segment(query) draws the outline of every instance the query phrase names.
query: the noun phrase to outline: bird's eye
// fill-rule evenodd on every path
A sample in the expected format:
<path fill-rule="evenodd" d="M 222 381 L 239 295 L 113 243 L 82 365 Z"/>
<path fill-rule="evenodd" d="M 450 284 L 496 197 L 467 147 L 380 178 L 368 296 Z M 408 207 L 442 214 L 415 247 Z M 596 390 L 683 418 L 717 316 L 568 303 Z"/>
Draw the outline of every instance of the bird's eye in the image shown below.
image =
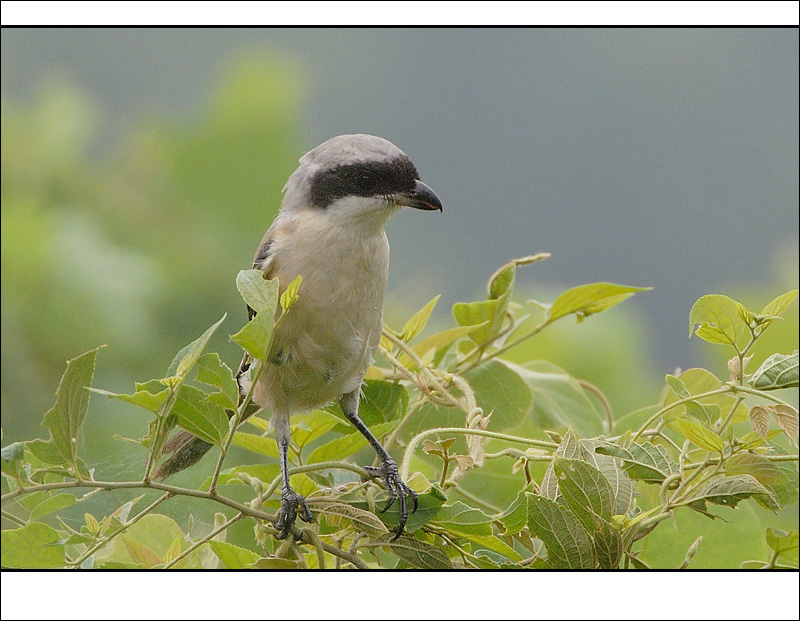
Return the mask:
<path fill-rule="evenodd" d="M 371 190 L 375 187 L 377 180 L 375 176 L 369 173 L 361 173 L 355 179 L 356 183 L 361 189 L 366 190 Z"/>

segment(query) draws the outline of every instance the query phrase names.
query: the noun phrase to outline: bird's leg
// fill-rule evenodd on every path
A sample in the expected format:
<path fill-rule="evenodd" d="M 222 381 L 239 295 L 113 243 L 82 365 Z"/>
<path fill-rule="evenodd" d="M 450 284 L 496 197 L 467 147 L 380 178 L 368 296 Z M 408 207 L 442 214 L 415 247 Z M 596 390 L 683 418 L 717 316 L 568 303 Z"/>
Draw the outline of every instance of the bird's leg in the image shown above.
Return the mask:
<path fill-rule="evenodd" d="M 381 461 L 381 467 L 365 467 L 367 471 L 374 476 L 382 478 L 389 495 L 388 503 L 381 512 L 387 511 L 393 504 L 395 500 L 399 500 L 400 510 L 400 521 L 392 542 L 401 536 L 408 518 L 408 509 L 407 498 L 411 497 L 413 501 L 413 508 L 412 513 L 417 511 L 418 503 L 417 493 L 401 480 L 397 464 L 358 416 L 358 412 L 360 396 L 360 387 L 352 392 L 344 394 L 339 401 L 342 411 L 348 419 L 368 441 L 376 451 Z"/>
<path fill-rule="evenodd" d="M 275 525 L 278 532 L 275 537 L 280 540 L 287 537 L 294 523 L 299 511 L 299 517 L 306 522 L 312 521 L 313 517 L 309 509 L 305 498 L 294 491 L 290 484 L 289 478 L 288 449 L 290 439 L 289 432 L 289 423 L 288 416 L 281 416 L 273 414 L 273 424 L 280 454 L 280 465 L 283 484 L 282 483 L 281 503 L 278 520 Z"/>

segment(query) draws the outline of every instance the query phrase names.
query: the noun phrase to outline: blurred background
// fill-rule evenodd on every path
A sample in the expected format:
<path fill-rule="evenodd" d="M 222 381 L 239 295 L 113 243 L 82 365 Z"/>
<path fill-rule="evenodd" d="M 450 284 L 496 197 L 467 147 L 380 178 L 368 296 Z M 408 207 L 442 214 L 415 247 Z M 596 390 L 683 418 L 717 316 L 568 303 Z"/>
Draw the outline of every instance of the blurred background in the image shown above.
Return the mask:
<path fill-rule="evenodd" d="M 175 353 L 224 314 L 229 316 L 209 346 L 235 369 L 241 354 L 226 339 L 246 321 L 234 274 L 250 265 L 254 251 L 280 205 L 282 186 L 303 153 L 336 134 L 362 132 L 384 136 L 406 151 L 445 204 L 442 215 L 406 210 L 388 225 L 393 254 L 385 319 L 396 328 L 434 295 L 443 294 L 432 322 L 442 329 L 451 325 L 451 304 L 483 298 L 489 274 L 511 258 L 548 250 L 553 258 L 518 270 L 516 299 L 551 301 L 565 288 L 599 280 L 654 288 L 579 326 L 568 321 L 509 353 L 517 361 L 543 357 L 603 389 L 618 416 L 657 401 L 665 373 L 700 365 L 726 377 L 726 351 L 689 336 L 688 313 L 695 300 L 706 293 L 726 293 L 758 311 L 773 297 L 798 286 L 798 31 L 786 29 L 2 29 L 2 444 L 44 435 L 39 426 L 68 360 L 103 343 L 94 385 L 113 391 L 133 392 L 133 382 L 163 377 Z M 142 453 L 107 438 L 113 433 L 142 436 L 147 419 L 129 405 L 93 398 L 84 449 L 108 472 L 141 465 Z M 752 368 L 772 352 L 798 348 L 797 303 L 757 350 Z M 727 541 L 748 539 L 729 530 L 718 532 Z"/>
<path fill-rule="evenodd" d="M 517 357 L 550 359 L 608 391 L 618 414 L 653 401 L 665 373 L 713 362 L 717 349 L 687 335 L 688 312 L 699 295 L 714 292 L 737 296 L 756 309 L 798 283 L 798 31 L 792 29 L 2 29 L 2 410 L 6 441 L 28 438 L 49 405 L 66 360 L 103 343 L 96 384 L 115 390 L 129 390 L 134 382 L 162 376 L 174 353 L 227 311 L 229 317 L 212 344 L 232 366 L 239 355 L 226 339 L 245 319 L 233 276 L 246 267 L 279 206 L 283 184 L 302 153 L 337 133 L 364 132 L 385 136 L 406 151 L 445 204 L 443 215 L 404 211 L 388 227 L 393 250 L 386 319 L 399 328 L 407 315 L 438 293 L 444 294 L 434 319 L 444 328 L 453 302 L 482 298 L 488 276 L 510 258 L 547 250 L 553 258 L 518 272 L 518 296 L 551 301 L 561 289 L 599 280 L 654 288 L 608 313 L 545 335 Z M 778 340 L 772 350 L 788 352 L 797 347 L 796 304 Z M 630 394 L 631 377 L 642 389 Z"/>

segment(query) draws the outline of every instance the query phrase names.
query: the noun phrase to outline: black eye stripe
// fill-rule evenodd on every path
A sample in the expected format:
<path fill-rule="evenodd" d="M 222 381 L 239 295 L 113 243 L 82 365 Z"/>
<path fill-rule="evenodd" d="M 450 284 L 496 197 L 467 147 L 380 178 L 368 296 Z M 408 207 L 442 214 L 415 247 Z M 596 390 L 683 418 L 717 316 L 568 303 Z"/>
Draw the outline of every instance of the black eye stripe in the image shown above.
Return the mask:
<path fill-rule="evenodd" d="M 415 181 L 419 176 L 414 166 L 406 156 L 389 162 L 367 162 L 340 166 L 317 173 L 311 182 L 311 201 L 317 207 L 323 209 L 336 200 L 348 196 L 371 196 L 393 194 L 399 192 L 412 190 L 415 186 Z"/>

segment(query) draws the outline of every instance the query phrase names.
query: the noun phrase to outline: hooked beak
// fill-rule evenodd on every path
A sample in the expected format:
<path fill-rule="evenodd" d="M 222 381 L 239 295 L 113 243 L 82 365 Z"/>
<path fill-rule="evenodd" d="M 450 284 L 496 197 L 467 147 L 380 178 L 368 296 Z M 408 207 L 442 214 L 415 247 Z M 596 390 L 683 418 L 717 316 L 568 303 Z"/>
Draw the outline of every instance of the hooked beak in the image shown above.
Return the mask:
<path fill-rule="evenodd" d="M 423 182 L 416 180 L 414 189 L 397 195 L 397 200 L 398 204 L 422 210 L 437 210 L 442 211 L 442 204 L 439 198 L 433 190 Z"/>

